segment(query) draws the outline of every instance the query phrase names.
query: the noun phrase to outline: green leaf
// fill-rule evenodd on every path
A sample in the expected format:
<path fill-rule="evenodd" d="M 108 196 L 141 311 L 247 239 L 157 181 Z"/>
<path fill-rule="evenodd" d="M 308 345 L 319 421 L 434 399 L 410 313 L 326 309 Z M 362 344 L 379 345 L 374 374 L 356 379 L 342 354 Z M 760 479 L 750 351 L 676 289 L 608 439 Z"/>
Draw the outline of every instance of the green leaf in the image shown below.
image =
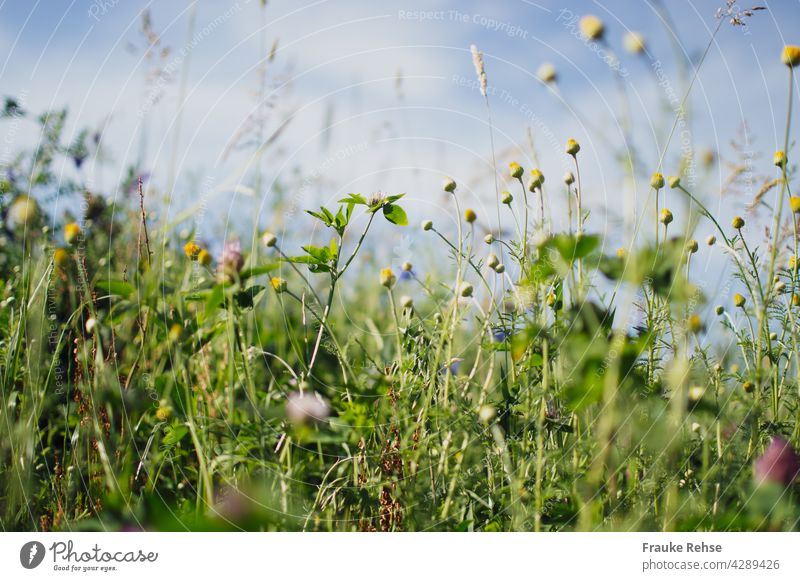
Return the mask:
<path fill-rule="evenodd" d="M 189 430 L 185 425 L 179 425 L 172 428 L 168 428 L 165 436 L 162 440 L 162 446 L 166 447 L 170 447 L 175 445 L 186 436 Z"/>
<path fill-rule="evenodd" d="M 350 193 L 347 198 L 345 198 L 338 200 L 339 203 L 343 203 L 361 205 L 368 205 L 367 200 L 362 196 L 360 194 Z"/>
<path fill-rule="evenodd" d="M 266 288 L 260 285 L 254 285 L 236 293 L 234 297 L 239 307 L 244 309 L 254 307 L 256 296 Z"/>
<path fill-rule="evenodd" d="M 392 204 L 387 204 L 383 206 L 383 213 L 385 218 L 390 222 L 397 225 L 404 226 L 408 225 L 408 219 L 404 210 L 399 206 Z"/>
<path fill-rule="evenodd" d="M 252 277 L 257 276 L 268 273 L 276 269 L 281 264 L 278 262 L 274 262 L 268 264 L 245 269 L 241 271 L 239 275 L 241 280 L 245 280 Z"/>
<path fill-rule="evenodd" d="M 206 300 L 205 311 L 205 317 L 209 317 L 223 302 L 224 298 L 224 291 L 223 286 L 218 284 L 212 288 Z"/>
<path fill-rule="evenodd" d="M 95 288 L 99 289 L 111 295 L 115 295 L 127 298 L 135 293 L 136 289 L 133 285 L 127 282 L 118 280 L 100 280 L 95 283 Z"/>

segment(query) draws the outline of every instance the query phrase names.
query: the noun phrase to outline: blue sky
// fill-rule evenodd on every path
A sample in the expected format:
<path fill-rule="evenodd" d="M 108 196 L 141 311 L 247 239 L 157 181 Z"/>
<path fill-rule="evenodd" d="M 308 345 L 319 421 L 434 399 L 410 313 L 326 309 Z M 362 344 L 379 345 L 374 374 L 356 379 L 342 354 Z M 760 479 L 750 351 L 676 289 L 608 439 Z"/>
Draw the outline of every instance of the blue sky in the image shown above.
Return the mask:
<path fill-rule="evenodd" d="M 263 9 L 259 0 L 182 2 L 6 0 L 0 3 L 0 71 L 4 93 L 20 97 L 31 112 L 66 106 L 70 112 L 69 132 L 105 125 L 106 163 L 91 159 L 84 173 L 91 185 L 111 195 L 126 166 L 141 158 L 155 187 L 164 188 L 174 173 L 176 187 L 160 209 L 172 215 L 203 202 L 195 225 L 207 236 L 256 222 L 259 228 L 283 229 L 297 219 L 296 210 L 350 191 L 408 192 L 412 222 L 453 212 L 439 185 L 444 174 L 455 177 L 462 196 L 493 228 L 494 192 L 487 109 L 476 85 L 469 47 L 474 42 L 483 52 L 489 82 L 495 156 L 500 167 L 499 187 L 506 189 L 505 164 L 515 159 L 528 168 L 536 162 L 546 174 L 554 223 L 565 223 L 559 180 L 570 164 L 562 145 L 571 136 L 581 141 L 585 192 L 592 230 L 610 233 L 609 244 L 623 243 L 623 215 L 636 216 L 674 116 L 668 105 L 669 97 L 683 98 L 687 79 L 675 57 L 680 56 L 689 74 L 716 26 L 714 12 L 725 0 L 663 0 L 669 21 L 651 0 L 583 1 L 433 1 L 270 0 Z M 782 139 L 788 73 L 778 59 L 783 43 L 800 43 L 800 0 L 771 1 L 742 28 L 724 25 L 701 70 L 690 98 L 691 147 L 730 156 L 730 142 L 747 120 L 752 150 L 771 154 L 751 161 L 755 175 L 771 172 L 769 157 Z M 277 40 L 277 51 L 267 70 L 270 103 L 265 136 L 286 124 L 277 139 L 263 152 L 261 188 L 255 192 L 253 147 L 229 150 L 258 104 L 258 66 Z M 611 144 L 624 145 L 618 84 L 602 56 L 612 51 L 619 56 L 632 127 L 629 146 L 642 165 L 637 184 L 625 183 Z M 138 31 L 146 8 L 163 45 L 173 48 L 161 61 L 174 75 L 145 84 L 144 40 Z M 711 206 L 727 213 L 743 206 L 759 187 L 755 178 L 740 198 L 720 198 L 719 190 L 729 171 L 722 163 L 698 178 L 697 188 Z M 604 54 L 570 33 L 571 17 L 594 13 L 606 22 Z M 642 32 L 649 48 L 645 56 L 628 55 L 621 45 L 624 32 Z M 547 60 L 559 70 L 558 94 L 536 79 L 536 69 Z M 2 129 L 7 144 L 33 144 L 36 135 Z M 673 173 L 682 142 L 677 135 L 665 157 L 665 173 Z M 395 241 L 394 254 L 406 253 L 413 242 L 406 238 Z M 272 212 L 275 197 L 286 199 L 289 211 Z M 534 163 L 527 135 L 530 127 L 536 154 Z"/>

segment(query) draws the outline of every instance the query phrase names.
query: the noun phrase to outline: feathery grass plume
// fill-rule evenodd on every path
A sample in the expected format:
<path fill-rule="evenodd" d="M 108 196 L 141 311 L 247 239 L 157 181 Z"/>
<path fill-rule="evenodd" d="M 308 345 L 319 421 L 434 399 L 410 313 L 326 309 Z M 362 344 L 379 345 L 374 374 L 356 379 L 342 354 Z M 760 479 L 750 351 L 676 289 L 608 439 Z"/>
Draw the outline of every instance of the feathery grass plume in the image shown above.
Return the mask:
<path fill-rule="evenodd" d="M 479 81 L 481 94 L 485 97 L 487 96 L 487 78 L 482 54 L 478 49 L 476 45 L 472 44 L 470 48 L 474 67 Z"/>

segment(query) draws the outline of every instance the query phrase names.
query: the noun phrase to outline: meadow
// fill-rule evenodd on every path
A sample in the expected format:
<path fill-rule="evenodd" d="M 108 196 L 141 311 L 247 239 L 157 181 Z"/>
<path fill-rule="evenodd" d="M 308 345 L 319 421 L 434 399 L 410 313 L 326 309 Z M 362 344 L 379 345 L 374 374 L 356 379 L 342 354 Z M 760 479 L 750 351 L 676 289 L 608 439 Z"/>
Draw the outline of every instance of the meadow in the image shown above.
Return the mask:
<path fill-rule="evenodd" d="M 790 45 L 771 57 L 785 64 L 787 84 L 770 90 L 787 95 L 783 138 L 754 162 L 767 177 L 752 204 L 742 204 L 731 220 L 713 214 L 719 191 L 687 175 L 718 163 L 713 155 L 666 156 L 647 169 L 621 143 L 619 165 L 636 186 L 639 212 L 631 242 L 610 250 L 583 201 L 597 195 L 598 181 L 581 168 L 588 149 L 567 136 L 562 143 L 567 175 L 534 165 L 534 156 L 496 153 L 489 217 L 468 206 L 459 183 L 443 174 L 430 188 L 453 221 L 433 221 L 407 202 L 412 192 L 348 192 L 291 216 L 291 233 L 256 230 L 232 233 L 215 245 L 196 235 L 189 218 L 178 224 L 160 217 L 161 196 L 140 168 L 132 168 L 118 198 L 62 176 L 59 163 L 81 164 L 93 152 L 90 136 L 67 142 L 64 111 L 29 112 L 8 97 L 1 121 L 34 123 L 41 137 L 36 148 L 20 151 L 4 164 L 0 192 L 2 259 L 0 263 L 0 524 L 3 530 L 492 531 L 714 531 L 797 530 L 800 520 L 797 449 L 800 444 L 800 261 L 792 108 L 800 47 Z M 389 232 L 415 229 L 442 268 L 422 270 L 410 260 L 395 268 L 376 262 L 374 250 Z M 583 40 L 601 45 L 614 60 L 613 44 L 635 56 L 646 50 L 643 37 L 609 38 L 599 17 L 583 16 L 578 29 Z M 700 258 L 727 265 L 724 294 L 706 297 L 692 268 Z M 478 46 L 471 48 L 477 90 L 491 112 L 490 71 Z M 761 11 L 736 12 L 729 1 L 715 23 L 714 38 Z M 701 63 L 684 78 L 687 91 L 669 125 L 675 134 Z M 568 228 L 555 229 L 547 211 L 557 200 L 568 209 Z M 52 215 L 50 201 L 61 195 L 77 201 L 76 210 Z M 537 71 L 542 84 L 555 86 L 558 72 L 546 63 Z M 667 192 L 680 206 L 665 207 Z M 495 153 L 489 140 L 477 147 Z"/>

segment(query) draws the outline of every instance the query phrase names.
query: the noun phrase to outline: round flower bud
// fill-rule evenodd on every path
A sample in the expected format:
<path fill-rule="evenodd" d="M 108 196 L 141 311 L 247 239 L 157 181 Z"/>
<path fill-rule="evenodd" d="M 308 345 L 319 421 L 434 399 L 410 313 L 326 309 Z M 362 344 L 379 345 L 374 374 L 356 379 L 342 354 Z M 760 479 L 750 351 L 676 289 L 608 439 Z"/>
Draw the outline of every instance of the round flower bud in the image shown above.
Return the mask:
<path fill-rule="evenodd" d="M 402 308 L 405 309 L 411 309 L 413 306 L 413 298 L 407 295 L 405 295 L 400 298 L 400 303 Z"/>
<path fill-rule="evenodd" d="M 470 223 L 474 223 L 477 217 L 477 216 L 475 212 L 472 208 L 467 208 L 464 213 L 464 217 L 466 222 Z"/>
<path fill-rule="evenodd" d="M 706 239 L 706 244 L 709 246 L 713 246 L 716 242 L 716 237 L 713 235 L 709 235 Z"/>
<path fill-rule="evenodd" d="M 392 268 L 385 268 L 380 271 L 379 279 L 381 285 L 387 288 L 393 287 L 396 281 L 396 277 L 391 269 Z"/>
<path fill-rule="evenodd" d="M 547 305 L 551 307 L 556 304 L 556 296 L 553 292 L 549 292 L 546 298 Z"/>
<path fill-rule="evenodd" d="M 652 174 L 650 182 L 651 187 L 658 190 L 664 187 L 665 183 L 664 176 L 660 173 L 656 172 Z"/>
<path fill-rule="evenodd" d="M 740 308 L 745 306 L 746 301 L 745 297 L 738 293 L 736 293 L 733 298 L 733 302 L 735 306 Z"/>
<path fill-rule="evenodd" d="M 64 240 L 68 245 L 72 245 L 76 243 L 81 233 L 81 229 L 78 223 L 72 222 L 73 223 L 66 224 L 64 228 Z"/>
<path fill-rule="evenodd" d="M 13 202 L 9 208 L 7 215 L 8 222 L 14 226 L 25 226 L 36 219 L 39 215 L 39 208 L 36 200 L 26 195 L 19 195 Z"/>
<path fill-rule="evenodd" d="M 285 292 L 287 289 L 287 281 L 279 277 L 273 277 L 269 280 L 274 291 L 279 294 Z"/>
<path fill-rule="evenodd" d="M 744 227 L 745 223 L 744 219 L 740 216 L 735 216 L 732 221 L 732 224 L 733 228 L 738 230 Z"/>
<path fill-rule="evenodd" d="M 623 45 L 627 51 L 633 54 L 640 54 L 644 52 L 646 48 L 646 44 L 644 38 L 640 33 L 629 31 L 625 35 L 623 39 Z"/>
<path fill-rule="evenodd" d="M 690 316 L 687 321 L 687 327 L 691 333 L 699 333 L 703 329 L 703 325 L 701 317 L 695 313 Z"/>
<path fill-rule="evenodd" d="M 96 319 L 92 317 L 91 317 L 86 320 L 85 327 L 85 329 L 87 333 L 92 333 L 96 326 Z"/>
<path fill-rule="evenodd" d="M 267 247 L 270 248 L 275 246 L 277 242 L 277 237 L 273 234 L 269 232 L 263 233 L 262 240 L 263 244 Z"/>
<path fill-rule="evenodd" d="M 696 385 L 690 387 L 687 391 L 687 395 L 689 402 L 696 403 L 700 401 L 705 393 L 705 388 L 702 386 Z"/>
<path fill-rule="evenodd" d="M 674 189 L 679 187 L 680 185 L 680 177 L 678 176 L 669 176 L 668 179 L 668 184 L 670 188 Z"/>
<path fill-rule="evenodd" d="M 196 258 L 199 263 L 204 266 L 209 266 L 212 261 L 211 255 L 207 249 L 201 249 L 197 254 Z"/>
<path fill-rule="evenodd" d="M 496 415 L 496 411 L 494 407 L 489 405 L 482 405 L 478 411 L 478 416 L 479 420 L 483 423 L 487 423 L 491 421 Z"/>
<path fill-rule="evenodd" d="M 192 259 L 196 258 L 201 250 L 201 249 L 195 242 L 191 241 L 185 244 L 183 248 L 186 256 Z"/>
<path fill-rule="evenodd" d="M 170 328 L 168 335 L 169 339 L 174 343 L 180 339 L 183 332 L 183 326 L 179 323 L 174 323 Z"/>
<path fill-rule="evenodd" d="M 493 244 L 494 240 L 494 238 L 492 234 L 487 234 L 484 238 L 484 242 L 488 245 L 489 245 Z"/>
<path fill-rule="evenodd" d="M 774 285 L 774 289 L 777 294 L 782 294 L 786 287 L 786 284 L 782 281 L 777 281 Z"/>
<path fill-rule="evenodd" d="M 784 151 L 776 151 L 774 155 L 773 161 L 775 166 L 782 168 L 786 167 L 787 159 L 786 155 Z"/>
<path fill-rule="evenodd" d="M 428 231 L 432 229 L 433 227 L 433 222 L 430 220 L 426 220 L 421 223 L 421 226 L 424 231 Z"/>
<path fill-rule="evenodd" d="M 498 274 L 501 274 L 505 272 L 505 266 L 501 263 L 494 267 L 494 271 Z"/>
<path fill-rule="evenodd" d="M 555 83 L 557 80 L 557 72 L 555 66 L 552 64 L 548 62 L 541 64 L 537 71 L 537 76 L 542 82 L 550 84 L 551 83 Z"/>
<path fill-rule="evenodd" d="M 453 179 L 448 177 L 444 179 L 442 183 L 442 187 L 445 192 L 452 193 L 456 190 L 456 183 Z"/>
<path fill-rule="evenodd" d="M 722 305 L 718 305 L 715 307 L 715 311 L 716 315 L 721 316 L 725 313 L 725 310 L 723 306 Z"/>
<path fill-rule="evenodd" d="M 699 247 L 698 243 L 696 240 L 692 239 L 687 242 L 686 247 L 687 251 L 692 254 L 697 252 Z"/>
<path fill-rule="evenodd" d="M 670 224 L 673 220 L 673 215 L 668 208 L 662 208 L 660 216 L 659 221 L 666 226 Z"/>
<path fill-rule="evenodd" d="M 564 175 L 563 180 L 566 185 L 571 185 L 575 182 L 575 178 L 572 172 L 567 171 Z"/>
<path fill-rule="evenodd" d="M 407 261 L 405 263 L 404 261 L 401 267 L 404 272 L 409 272 L 411 271 L 413 267 L 411 263 Z"/>
<path fill-rule="evenodd" d="M 511 193 L 507 191 L 503 191 L 501 194 L 501 200 L 503 204 L 509 205 L 513 202 L 513 197 Z"/>
<path fill-rule="evenodd" d="M 515 162 L 511 162 L 509 165 L 510 175 L 514 178 L 518 179 L 522 177 L 524 173 L 524 169 L 519 164 Z"/>
<path fill-rule="evenodd" d="M 627 255 L 627 251 L 625 248 L 621 247 L 619 248 L 618 248 L 616 252 L 616 256 L 621 259 L 624 259 Z"/>
<path fill-rule="evenodd" d="M 796 294 L 793 294 L 792 299 L 792 305 L 796 307 L 799 306 L 800 306 L 800 295 Z"/>
<path fill-rule="evenodd" d="M 62 268 L 66 265 L 69 259 L 69 255 L 68 251 L 63 248 L 56 248 L 53 254 L 53 260 L 56 267 Z"/>
<path fill-rule="evenodd" d="M 539 169 L 532 169 L 530 179 L 528 183 L 528 187 L 529 191 L 533 192 L 536 188 L 541 188 L 544 182 L 544 177 L 542 173 Z"/>
<path fill-rule="evenodd" d="M 473 292 L 473 287 L 470 283 L 464 282 L 459 289 L 459 293 L 461 297 L 468 298 L 472 296 Z"/>
<path fill-rule="evenodd" d="M 494 269 L 500 262 L 498 257 L 494 253 L 490 253 L 487 259 L 487 264 L 490 268 Z"/>
<path fill-rule="evenodd" d="M 603 22 L 597 16 L 591 15 L 586 15 L 579 20 L 579 28 L 582 35 L 587 38 L 593 40 L 597 40 L 602 39 L 605 31 Z"/>
<path fill-rule="evenodd" d="M 751 381 L 745 381 L 743 384 L 743 390 L 748 394 L 753 392 L 755 387 L 754 383 Z"/>
<path fill-rule="evenodd" d="M 770 340 L 772 341 L 776 341 L 778 337 L 778 336 L 776 332 L 772 332 L 771 334 L 770 332 Z"/>
<path fill-rule="evenodd" d="M 790 205 L 792 212 L 796 214 L 800 212 L 800 196 L 791 196 L 789 199 Z"/>
<path fill-rule="evenodd" d="M 782 51 L 781 57 L 781 61 L 786 65 L 792 68 L 800 64 L 800 46 L 786 45 Z"/>
<path fill-rule="evenodd" d="M 580 150 L 580 146 L 578 142 L 574 139 L 571 138 L 567 140 L 566 149 L 565 148 L 566 153 L 574 157 Z"/>

